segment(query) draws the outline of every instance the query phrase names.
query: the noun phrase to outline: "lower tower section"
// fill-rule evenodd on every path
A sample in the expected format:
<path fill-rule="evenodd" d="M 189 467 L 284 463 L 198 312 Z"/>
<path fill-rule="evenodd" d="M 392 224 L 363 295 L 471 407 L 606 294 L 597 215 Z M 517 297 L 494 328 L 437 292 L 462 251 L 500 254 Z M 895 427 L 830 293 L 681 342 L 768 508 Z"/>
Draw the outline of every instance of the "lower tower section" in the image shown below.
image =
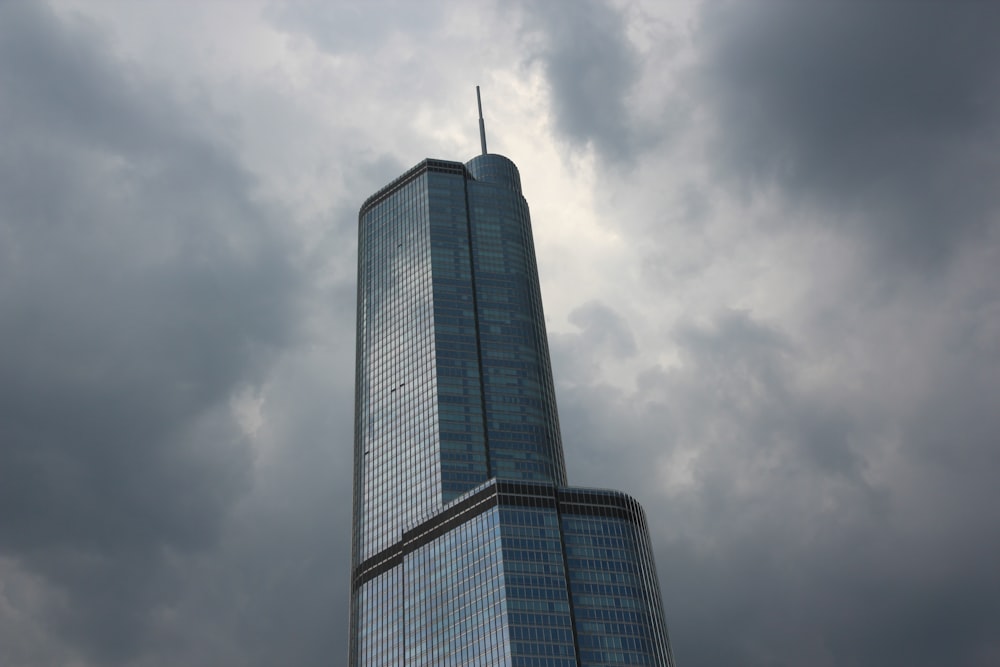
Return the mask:
<path fill-rule="evenodd" d="M 493 479 L 452 502 L 443 511 L 404 532 L 398 543 L 361 563 L 353 572 L 351 666 L 402 666 L 606 667 L 624 665 L 669 667 L 673 664 L 644 514 L 635 500 L 622 493 Z"/>

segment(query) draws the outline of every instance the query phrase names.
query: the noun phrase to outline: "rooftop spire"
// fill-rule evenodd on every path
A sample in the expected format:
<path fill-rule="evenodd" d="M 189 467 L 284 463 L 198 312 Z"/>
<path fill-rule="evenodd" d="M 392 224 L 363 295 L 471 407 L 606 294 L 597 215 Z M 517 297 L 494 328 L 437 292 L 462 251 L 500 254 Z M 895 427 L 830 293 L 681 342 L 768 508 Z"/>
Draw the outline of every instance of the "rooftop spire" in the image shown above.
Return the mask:
<path fill-rule="evenodd" d="M 482 110 L 482 106 L 480 92 L 480 87 L 476 85 L 477 102 L 479 115 L 479 125 L 481 144 L 482 152 L 483 156 L 487 154 L 487 147 L 486 142 L 485 127 Z"/>

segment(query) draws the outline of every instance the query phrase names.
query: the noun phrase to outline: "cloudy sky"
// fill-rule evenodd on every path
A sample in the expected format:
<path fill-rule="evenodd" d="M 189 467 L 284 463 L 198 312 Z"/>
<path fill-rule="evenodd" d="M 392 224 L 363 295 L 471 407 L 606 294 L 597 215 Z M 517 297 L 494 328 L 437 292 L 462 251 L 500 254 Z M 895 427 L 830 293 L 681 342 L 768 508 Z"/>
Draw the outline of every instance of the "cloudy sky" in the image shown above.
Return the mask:
<path fill-rule="evenodd" d="M 1000 665 L 1000 45 L 1000 2 L 701 1 L 441 2 L 0 0 L 0 664 L 10 667 L 329 666 L 346 662 L 357 207 L 369 194 L 426 156 L 464 161 L 479 152 L 473 86 L 482 85 L 490 148 L 518 163 L 532 212 L 571 483 L 631 491 L 647 507 L 675 654 L 681 666 Z"/>

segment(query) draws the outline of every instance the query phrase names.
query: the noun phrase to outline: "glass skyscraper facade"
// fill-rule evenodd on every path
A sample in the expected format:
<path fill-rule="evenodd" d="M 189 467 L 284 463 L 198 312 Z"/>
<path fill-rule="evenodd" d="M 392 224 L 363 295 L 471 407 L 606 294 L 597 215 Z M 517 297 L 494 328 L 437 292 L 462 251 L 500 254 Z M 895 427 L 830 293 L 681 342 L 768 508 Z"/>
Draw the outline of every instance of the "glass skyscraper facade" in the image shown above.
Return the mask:
<path fill-rule="evenodd" d="M 420 666 L 590 667 L 628 665 L 673 666 L 645 516 L 636 501 L 621 492 L 568 488 L 529 215 L 516 166 L 504 156 L 486 153 L 482 154 L 466 163 L 426 159 L 366 200 L 359 214 L 359 245 L 350 665 L 359 667 Z"/>

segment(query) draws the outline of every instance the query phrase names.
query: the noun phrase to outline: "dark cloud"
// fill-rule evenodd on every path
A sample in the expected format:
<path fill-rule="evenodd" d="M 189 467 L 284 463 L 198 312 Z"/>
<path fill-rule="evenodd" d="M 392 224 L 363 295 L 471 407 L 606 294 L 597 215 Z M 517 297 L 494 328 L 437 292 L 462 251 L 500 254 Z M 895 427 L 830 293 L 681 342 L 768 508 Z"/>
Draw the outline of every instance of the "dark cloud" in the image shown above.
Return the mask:
<path fill-rule="evenodd" d="M 347 2 L 324 2 L 320 0 L 298 0 L 273 4 L 265 13 L 275 27 L 295 40 L 308 39 L 320 50 L 351 63 L 360 78 L 355 85 L 367 88 L 365 96 L 354 101 L 363 115 L 376 114 L 392 124 L 384 128 L 386 136 L 404 137 L 398 129 L 412 126 L 420 111 L 437 111 L 454 103 L 454 95 L 459 90 L 455 82 L 458 72 L 455 61 L 436 45 L 438 41 L 453 38 L 448 25 L 455 8 L 454 3 L 431 0 L 415 3 L 402 0 L 376 0 L 363 5 Z M 477 74 L 461 81 L 461 101 L 474 128 L 475 118 L 468 91 L 474 86 Z M 355 128 L 362 123 L 362 117 L 344 119 Z M 384 105 L 384 109 L 376 111 L 367 105 Z M 415 163 L 423 154 L 406 160 Z M 416 100 L 412 106 L 403 100 Z M 344 94 L 353 95 L 353 90 Z"/>
<path fill-rule="evenodd" d="M 959 240 L 979 238 L 997 220 L 996 182 L 1000 173 L 994 158 L 1000 143 L 1000 47 L 993 28 L 1000 19 L 1000 5 L 983 2 L 832 2 L 814 3 L 706 1 L 696 37 L 702 62 L 693 79 L 719 130 L 712 150 L 718 170 L 749 192 L 776 184 L 791 201 L 819 207 L 829 218 L 845 224 L 875 245 L 881 259 L 901 260 L 917 268 L 935 266 L 952 256 Z M 809 213 L 789 213 L 792 221 Z"/>
<path fill-rule="evenodd" d="M 280 26 L 294 33 L 308 35 L 323 49 L 332 53 L 343 53 L 372 52 L 382 47 L 386 41 L 395 36 L 429 33 L 440 24 L 442 14 L 447 11 L 447 3 L 426 1 L 418 4 L 401 0 L 372 0 L 363 7 L 355 4 L 338 2 L 332 3 L 315 0 L 296 0 L 292 2 L 283 2 L 270 8 L 267 14 Z"/>
<path fill-rule="evenodd" d="M 559 382 L 560 411 L 573 483 L 619 487 L 638 495 L 649 511 L 675 653 L 681 664 L 809 665 L 989 665 L 1000 651 L 993 629 L 1000 620 L 1000 579 L 991 563 L 1000 524 L 993 481 L 999 465 L 994 441 L 1000 422 L 980 396 L 997 396 L 999 375 L 985 353 L 995 345 L 981 336 L 982 320 L 948 324 L 934 340 L 914 341 L 913 356 L 928 358 L 928 368 L 900 368 L 900 378 L 882 375 L 894 362 L 874 357 L 842 368 L 824 382 L 816 382 L 810 362 L 816 350 L 742 311 L 724 311 L 705 324 L 681 324 L 672 335 L 680 362 L 668 368 L 654 367 L 641 374 L 634 392 L 603 385 Z M 582 333 L 577 340 L 555 338 L 556 359 L 561 345 L 585 345 Z M 869 385 L 854 384 L 853 374 L 877 378 Z M 914 395 L 901 394 L 898 386 L 920 385 Z M 979 341 L 963 350 L 956 341 Z M 920 381 L 926 371 L 935 381 Z"/>
<path fill-rule="evenodd" d="M 598 347 L 599 357 L 624 358 L 634 356 L 637 350 L 634 338 L 626 320 L 611 308 L 597 301 L 591 301 L 575 309 L 569 316 L 569 321 L 585 331 L 585 336 L 589 338 L 588 347 Z"/>
<path fill-rule="evenodd" d="M 636 356 L 637 352 L 634 336 L 625 319 L 613 309 L 598 301 L 591 301 L 576 308 L 569 314 L 569 321 L 581 330 L 577 334 L 551 334 L 553 361 L 561 380 L 571 382 L 592 381 L 599 376 L 602 364 L 607 359 L 618 360 Z"/>
<path fill-rule="evenodd" d="M 535 39 L 529 55 L 542 63 L 549 86 L 556 130 L 568 141 L 579 146 L 592 145 L 600 155 L 615 162 L 628 161 L 644 140 L 643 132 L 634 123 L 628 107 L 628 98 L 641 73 L 639 55 L 627 38 L 625 20 L 622 13 L 601 0 L 588 0 L 581 2 L 525 3 L 525 31 Z"/>
<path fill-rule="evenodd" d="M 353 357 L 335 348 L 336 342 L 353 334 L 353 321 L 319 316 L 328 333 L 308 346 L 286 352 L 275 365 L 262 396 L 260 431 L 256 435 L 259 449 L 254 490 L 235 507 L 216 547 L 210 553 L 177 561 L 172 566 L 186 584 L 172 603 L 170 616 L 158 622 L 156 640 L 148 644 L 149 665 L 260 666 L 287 664 L 315 667 L 346 662 L 349 597 L 351 500 L 352 383 L 342 381 L 353 376 Z"/>
<path fill-rule="evenodd" d="M 143 646 L 157 610 L 173 598 L 176 584 L 166 564 L 175 555 L 205 550 L 215 543 L 234 502 L 250 487 L 252 460 L 244 435 L 230 412 L 229 401 L 241 388 L 259 382 L 274 350 L 284 342 L 295 310 L 290 294 L 296 280 L 275 211 L 253 197 L 255 183 L 223 147 L 202 133 L 204 111 L 183 108 L 140 70 L 109 55 L 106 35 L 77 19 L 61 20 L 39 3 L 0 4 L 0 122 L 3 148 L 0 152 L 0 377 L 0 553 L 41 576 L 62 602 L 44 609 L 42 618 L 59 637 L 78 645 L 104 665 L 128 658 Z"/>
<path fill-rule="evenodd" d="M 785 336 L 740 311 L 725 311 L 708 326 L 682 325 L 671 336 L 683 355 L 680 372 L 653 366 L 639 376 L 634 396 L 603 385 L 565 383 L 573 374 L 562 367 L 590 356 L 602 357 L 600 339 L 585 332 L 555 337 L 553 344 L 561 393 L 569 392 L 571 404 L 579 399 L 588 405 L 563 418 L 573 423 L 585 442 L 593 441 L 595 433 L 619 442 L 637 458 L 633 470 L 644 469 L 640 459 L 648 454 L 647 445 L 664 454 L 679 445 L 705 454 L 713 446 L 725 447 L 727 456 L 719 459 L 736 468 L 710 471 L 710 478 L 724 485 L 726 477 L 739 469 L 738 454 L 752 458 L 765 453 L 779 458 L 791 452 L 790 463 L 803 466 L 809 473 L 837 476 L 859 483 L 861 463 L 852 448 L 852 425 L 857 417 L 842 414 L 843 407 L 804 394 L 794 377 L 795 361 L 801 353 Z M 661 470 L 647 468 L 651 483 L 661 479 Z M 614 437 L 624 420 L 630 423 L 621 436 Z M 593 443 L 595 452 L 603 448 L 599 440 Z"/>
<path fill-rule="evenodd" d="M 574 331 L 550 336 L 571 482 L 634 492 L 649 513 L 675 651 L 681 665 L 997 665 L 999 510 L 996 488 L 1000 341 L 996 264 L 997 46 L 989 33 L 997 11 L 988 3 L 774 3 L 706 2 L 692 42 L 697 63 L 684 82 L 711 127 L 713 172 L 693 163 L 673 214 L 622 179 L 606 179 L 607 219 L 640 257 L 651 248 L 669 272 L 669 291 L 586 302 L 569 315 Z M 359 201 L 419 159 L 380 155 L 353 119 L 350 139 L 331 137 L 329 203 L 304 205 L 323 220 L 306 248 L 285 235 L 294 212 L 259 199 L 255 179 L 241 163 L 233 125 L 196 106 L 135 59 L 118 57 L 114 32 L 72 13 L 57 15 L 40 3 L 0 2 L 0 581 L 0 663 L 209 667 L 338 664 L 346 659 L 350 516 L 354 239 Z M 524 4 L 518 24 L 527 51 L 497 57 L 542 65 L 559 136 L 621 166 L 641 156 L 645 174 L 673 156 L 641 152 L 666 131 L 644 125 L 628 102 L 661 62 L 629 43 L 624 14 L 605 2 Z M 373 103 L 442 104 L 426 97 L 455 60 L 446 6 L 383 5 L 373 14 L 339 5 L 300 3 L 267 10 L 292 42 L 303 33 L 334 58 L 323 62 L 324 77 L 352 57 L 350 81 L 371 80 Z M 837 247 L 877 250 L 851 265 L 800 261 L 786 273 L 804 297 L 774 305 L 732 257 L 749 240 L 762 265 L 799 248 L 794 237 L 771 246 L 759 234 L 815 222 Z M 725 190 L 768 198 L 781 219 L 765 230 L 748 223 L 735 242 L 718 218 L 734 207 Z M 659 314 L 661 297 L 672 311 L 710 313 L 698 321 Z M 664 241 L 664 219 L 690 222 Z M 253 114 L 240 93 L 219 103 Z M 727 308 L 727 301 L 762 305 L 759 312 Z M 623 367 L 646 369 L 632 377 L 609 378 Z M 720 288 L 717 276 L 751 283 Z"/>

